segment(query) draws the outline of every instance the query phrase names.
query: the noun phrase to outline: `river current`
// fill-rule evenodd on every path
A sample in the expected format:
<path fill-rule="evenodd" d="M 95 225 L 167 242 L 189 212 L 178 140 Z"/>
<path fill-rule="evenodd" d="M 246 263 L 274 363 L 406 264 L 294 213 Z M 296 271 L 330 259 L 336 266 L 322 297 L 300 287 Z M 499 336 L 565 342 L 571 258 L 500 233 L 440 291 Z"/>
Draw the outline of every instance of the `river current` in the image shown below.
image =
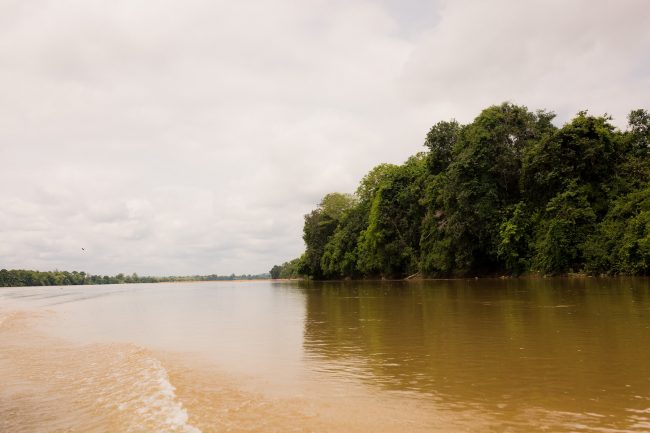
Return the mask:
<path fill-rule="evenodd" d="M 609 279 L 577 278 L 387 282 L 216 282 L 87 286 L 0 288 L 0 433 L 61 432 L 397 432 L 650 432 L 650 279 Z"/>

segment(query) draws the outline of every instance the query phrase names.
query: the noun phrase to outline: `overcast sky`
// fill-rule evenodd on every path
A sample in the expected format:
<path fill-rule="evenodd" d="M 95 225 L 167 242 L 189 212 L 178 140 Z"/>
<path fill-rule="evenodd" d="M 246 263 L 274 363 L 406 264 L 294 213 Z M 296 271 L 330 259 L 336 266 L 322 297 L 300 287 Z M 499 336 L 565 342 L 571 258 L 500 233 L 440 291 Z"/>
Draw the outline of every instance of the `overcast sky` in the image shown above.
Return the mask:
<path fill-rule="evenodd" d="M 506 101 L 557 112 L 559 125 L 584 108 L 595 114 L 610 113 L 621 128 L 630 109 L 650 107 L 650 3 L 646 0 L 471 1 L 413 0 L 271 0 L 249 1 L 195 0 L 173 1 L 149 0 L 0 0 L 0 268 L 83 270 L 93 273 L 137 272 L 142 275 L 260 273 L 303 252 L 302 219 L 328 191 L 352 192 L 367 170 L 382 162 L 400 163 L 421 149 L 428 127 L 441 120 L 471 121 L 485 106 Z"/>

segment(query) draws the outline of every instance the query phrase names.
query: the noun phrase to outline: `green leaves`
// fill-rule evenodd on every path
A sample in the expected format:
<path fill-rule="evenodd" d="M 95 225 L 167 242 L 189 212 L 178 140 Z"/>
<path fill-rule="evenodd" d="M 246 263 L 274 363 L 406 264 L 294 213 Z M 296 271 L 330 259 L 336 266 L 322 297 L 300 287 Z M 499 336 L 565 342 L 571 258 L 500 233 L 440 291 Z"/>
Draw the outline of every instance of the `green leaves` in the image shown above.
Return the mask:
<path fill-rule="evenodd" d="M 301 272 L 315 278 L 377 277 L 396 278 L 419 272 L 431 276 L 518 274 L 530 271 L 552 274 L 572 272 L 650 274 L 650 116 L 646 110 L 635 110 L 630 114 L 628 131 L 620 132 L 607 116 L 592 116 L 582 111 L 560 129 L 551 124 L 555 114 L 541 110 L 532 113 L 526 107 L 504 103 L 484 109 L 471 124 L 462 125 L 454 120 L 438 122 L 427 133 L 424 144 L 429 152 L 415 155 L 402 165 L 382 164 L 371 170 L 362 180 L 354 196 L 336 193 L 326 195 L 317 209 L 305 216 L 304 236 L 306 251 L 300 262 Z"/>
<path fill-rule="evenodd" d="M 595 273 L 642 275 L 650 275 L 650 187 L 646 185 L 644 189 L 632 192 L 615 200 L 606 216 L 598 226 L 594 234 L 590 237 L 586 246 L 586 251 L 588 271 Z"/>
<path fill-rule="evenodd" d="M 421 201 L 427 176 L 426 161 L 425 155 L 419 154 L 409 159 L 404 165 L 392 168 L 384 177 L 380 185 L 375 191 L 369 208 L 367 228 L 359 235 L 359 269 L 363 274 L 387 277 L 400 277 L 419 271 L 419 255 L 420 225 L 425 209 Z"/>
<path fill-rule="evenodd" d="M 497 248 L 497 255 L 503 262 L 507 271 L 515 275 L 519 275 L 530 268 L 530 246 L 532 239 L 533 218 L 524 202 L 519 202 L 510 209 L 508 217 L 500 224 L 499 231 L 499 242 Z"/>
<path fill-rule="evenodd" d="M 593 232 L 596 215 L 590 205 L 588 198 L 588 186 L 578 187 L 576 183 L 572 182 L 565 191 L 558 194 L 549 201 L 537 226 L 537 238 L 534 246 L 535 254 L 533 261 L 533 269 L 546 274 L 554 274 L 581 271 L 583 266 L 583 256 L 584 244 L 589 233 Z"/>
<path fill-rule="evenodd" d="M 445 171 L 452 161 L 453 155 L 453 150 L 460 136 L 462 128 L 460 124 L 454 120 L 447 122 L 443 121 L 438 123 L 431 128 L 426 137 L 424 145 L 430 150 L 427 159 L 429 168 L 432 174 L 437 174 Z"/>
<path fill-rule="evenodd" d="M 354 196 L 348 194 L 330 193 L 323 198 L 318 208 L 305 216 L 305 223 L 303 231 L 303 239 L 307 247 L 304 256 L 301 261 L 300 268 L 300 273 L 321 279 L 326 276 L 321 262 L 324 254 L 326 245 L 340 223 L 346 219 L 347 215 L 356 204 L 356 200 Z"/>

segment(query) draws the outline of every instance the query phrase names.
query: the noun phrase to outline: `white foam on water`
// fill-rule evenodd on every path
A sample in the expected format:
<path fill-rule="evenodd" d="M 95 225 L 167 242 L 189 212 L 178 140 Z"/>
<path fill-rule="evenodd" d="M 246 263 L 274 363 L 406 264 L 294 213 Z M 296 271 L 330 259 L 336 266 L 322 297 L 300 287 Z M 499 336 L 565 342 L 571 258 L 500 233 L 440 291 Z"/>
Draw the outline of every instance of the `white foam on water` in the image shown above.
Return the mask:
<path fill-rule="evenodd" d="M 201 433 L 200 429 L 190 424 L 188 413 L 176 396 L 174 387 L 169 379 L 168 373 L 159 360 L 141 350 L 133 351 L 129 350 L 119 356 L 127 366 L 126 370 L 121 370 L 119 362 L 115 365 L 111 375 L 115 381 L 115 388 L 106 390 L 111 394 L 107 400 L 112 402 L 111 405 L 120 412 L 130 412 L 133 416 L 125 431 L 134 433 L 153 428 L 157 432 Z"/>

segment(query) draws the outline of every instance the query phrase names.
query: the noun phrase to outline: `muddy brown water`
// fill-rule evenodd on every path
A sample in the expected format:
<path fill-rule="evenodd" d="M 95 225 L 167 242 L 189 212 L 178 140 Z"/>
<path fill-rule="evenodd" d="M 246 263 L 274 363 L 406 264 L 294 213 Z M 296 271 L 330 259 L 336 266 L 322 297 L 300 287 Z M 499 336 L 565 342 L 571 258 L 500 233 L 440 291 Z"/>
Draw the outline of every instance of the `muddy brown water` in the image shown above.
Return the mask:
<path fill-rule="evenodd" d="M 484 432 L 650 432 L 650 281 L 646 279 L 585 279 L 540 279 L 314 283 L 269 281 L 13 288 L 0 288 L 0 432 Z"/>

